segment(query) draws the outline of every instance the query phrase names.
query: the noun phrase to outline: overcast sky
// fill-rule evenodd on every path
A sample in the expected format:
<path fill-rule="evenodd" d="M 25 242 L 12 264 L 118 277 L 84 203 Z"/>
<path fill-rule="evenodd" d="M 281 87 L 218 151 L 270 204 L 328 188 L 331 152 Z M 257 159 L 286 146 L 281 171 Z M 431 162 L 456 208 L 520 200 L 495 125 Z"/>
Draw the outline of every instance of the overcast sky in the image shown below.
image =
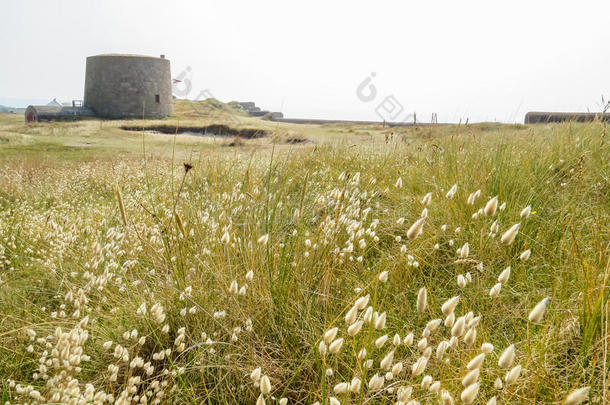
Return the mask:
<path fill-rule="evenodd" d="M 521 122 L 527 110 L 583 111 L 600 109 L 602 96 L 610 97 L 610 1 L 477 1 L 331 1 L 237 1 L 218 0 L 170 1 L 2 0 L 0 4 L 0 98 L 49 99 L 56 97 L 61 100 L 82 99 L 86 56 L 105 53 L 165 54 L 171 61 L 174 78 L 190 66 L 191 98 L 206 90 L 222 101 L 254 101 L 263 108 L 282 112 L 289 117 L 352 119 L 404 118 L 415 110 L 419 120 L 429 121 L 432 113 L 438 113 L 438 122 L 455 122 L 459 120 Z"/>

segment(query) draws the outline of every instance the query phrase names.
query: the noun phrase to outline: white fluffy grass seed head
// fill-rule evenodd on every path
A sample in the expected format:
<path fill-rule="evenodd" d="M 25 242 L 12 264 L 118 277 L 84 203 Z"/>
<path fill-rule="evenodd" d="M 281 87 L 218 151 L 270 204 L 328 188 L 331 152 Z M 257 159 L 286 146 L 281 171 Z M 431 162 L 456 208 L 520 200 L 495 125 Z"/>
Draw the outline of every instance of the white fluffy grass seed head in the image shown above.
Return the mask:
<path fill-rule="evenodd" d="M 357 299 L 354 305 L 360 310 L 361 310 L 365 309 L 368 304 L 370 297 L 369 293 L 365 296 L 361 297 Z"/>
<path fill-rule="evenodd" d="M 425 328 L 431 332 L 433 332 L 439 327 L 442 322 L 442 319 L 438 318 L 430 320 L 428 323 L 427 323 Z"/>
<path fill-rule="evenodd" d="M 512 364 L 514 360 L 515 356 L 515 348 L 514 344 L 512 344 L 506 348 L 502 353 L 499 358 L 498 362 L 498 366 L 502 368 L 509 368 Z"/>
<path fill-rule="evenodd" d="M 466 404 L 472 404 L 475 400 L 477 396 L 479 391 L 480 385 L 479 383 L 474 383 L 465 388 L 462 392 L 460 397 L 463 403 Z"/>
<path fill-rule="evenodd" d="M 498 297 L 501 291 L 502 283 L 497 283 L 490 289 L 489 294 L 490 298 L 494 298 Z"/>
<path fill-rule="evenodd" d="M 422 374 L 425 371 L 427 364 L 428 359 L 424 356 L 420 356 L 412 366 L 412 375 L 414 376 L 418 376 Z"/>
<path fill-rule="evenodd" d="M 499 224 L 497 220 L 494 220 L 494 221 L 490 227 L 490 231 L 492 234 L 496 234 L 498 232 L 499 228 Z"/>
<path fill-rule="evenodd" d="M 498 282 L 505 284 L 508 282 L 510 276 L 511 270 L 511 266 L 509 266 L 501 272 L 498 278 Z"/>
<path fill-rule="evenodd" d="M 336 393 L 334 394 L 343 394 L 347 392 L 349 387 L 349 384 L 345 382 L 342 382 L 337 384 L 333 387 L 333 391 Z"/>
<path fill-rule="evenodd" d="M 388 370 L 391 368 L 394 358 L 394 352 L 392 349 L 380 362 L 380 366 L 381 370 Z"/>
<path fill-rule="evenodd" d="M 489 354 L 493 352 L 494 348 L 493 344 L 486 342 L 481 345 L 481 351 L 486 354 Z"/>
<path fill-rule="evenodd" d="M 338 327 L 333 327 L 325 332 L 324 335 L 324 341 L 327 345 L 328 344 L 336 337 L 338 331 Z"/>
<path fill-rule="evenodd" d="M 427 291 L 425 287 L 423 287 L 418 291 L 417 304 L 417 311 L 421 313 L 425 311 L 427 306 Z"/>
<path fill-rule="evenodd" d="M 433 378 L 429 375 L 427 375 L 422 379 L 421 386 L 424 389 L 428 389 L 433 382 Z"/>
<path fill-rule="evenodd" d="M 356 394 L 360 392 L 361 384 L 362 383 L 360 378 L 356 377 L 353 377 L 350 384 L 349 385 L 349 391 Z"/>
<path fill-rule="evenodd" d="M 479 368 L 475 368 L 467 373 L 462 380 L 462 384 L 465 388 L 473 384 L 478 381 L 480 374 L 480 370 Z"/>
<path fill-rule="evenodd" d="M 485 359 L 485 353 L 481 353 L 476 356 L 467 364 L 467 368 L 468 370 L 472 370 L 477 369 L 481 367 Z"/>
<path fill-rule="evenodd" d="M 457 184 L 454 184 L 448 192 L 447 191 L 446 198 L 451 199 L 454 197 L 457 191 Z"/>
<path fill-rule="evenodd" d="M 368 385 L 369 386 L 369 390 L 373 391 L 377 391 L 381 389 L 383 386 L 385 381 L 384 377 L 377 374 L 376 374 L 371 377 L 371 378 Z"/>
<path fill-rule="evenodd" d="M 454 312 L 452 312 L 445 318 L 444 323 L 445 327 L 450 328 L 454 325 L 456 317 Z"/>
<path fill-rule="evenodd" d="M 237 281 L 233 280 L 230 285 L 229 289 L 229 293 L 233 295 L 235 295 L 238 293 L 239 289 L 239 287 Z"/>
<path fill-rule="evenodd" d="M 272 388 L 269 377 L 267 375 L 263 375 L 261 378 L 260 383 L 260 389 L 262 394 L 267 395 L 270 393 Z"/>
<path fill-rule="evenodd" d="M 428 205 L 429 205 L 432 199 L 432 192 L 430 192 L 426 194 L 421 201 L 422 204 L 427 206 Z"/>
<path fill-rule="evenodd" d="M 487 216 L 492 216 L 496 213 L 498 205 L 498 198 L 499 197 L 495 196 L 489 200 L 486 204 L 484 210 L 484 214 Z"/>
<path fill-rule="evenodd" d="M 444 390 L 443 390 L 441 394 L 441 401 L 443 405 L 453 405 L 454 403 L 453 397 L 451 395 L 448 391 Z"/>
<path fill-rule="evenodd" d="M 506 231 L 505 231 L 501 238 L 501 242 L 504 244 L 509 245 L 513 243 L 518 233 L 520 227 L 520 223 L 517 223 L 513 225 Z"/>
<path fill-rule="evenodd" d="M 267 234 L 265 234 L 258 238 L 258 243 L 262 245 L 266 245 L 269 239 L 269 235 Z"/>
<path fill-rule="evenodd" d="M 343 338 L 339 338 L 335 340 L 329 345 L 328 351 L 332 354 L 337 354 L 341 349 L 343 345 L 344 341 L 344 339 Z"/>
<path fill-rule="evenodd" d="M 547 305 L 550 300 L 550 297 L 547 297 L 542 300 L 534 307 L 530 313 L 528 318 L 530 322 L 534 323 L 538 323 L 541 322 L 544 315 L 545 314 Z"/>
<path fill-rule="evenodd" d="M 420 217 L 419 219 L 414 222 L 408 230 L 407 233 L 407 237 L 410 239 L 414 239 L 423 233 L 423 227 L 426 220 L 426 217 Z"/>
<path fill-rule="evenodd" d="M 457 278 L 457 283 L 460 288 L 465 288 L 467 284 L 467 281 L 465 277 L 461 274 L 459 274 Z"/>
<path fill-rule="evenodd" d="M 347 331 L 349 336 L 353 336 L 352 337 L 358 334 L 361 330 L 364 322 L 363 320 L 358 320 L 360 321 L 357 321 L 353 324 L 349 326 Z"/>
<path fill-rule="evenodd" d="M 318 350 L 321 356 L 325 356 L 327 352 L 327 346 L 323 339 L 321 340 L 318 347 Z"/>
<path fill-rule="evenodd" d="M 388 335 L 383 335 L 381 336 L 375 340 L 375 346 L 378 348 L 380 348 L 384 346 L 388 339 L 389 338 Z"/>
<path fill-rule="evenodd" d="M 436 357 L 439 361 L 443 359 L 445 352 L 449 346 L 449 342 L 447 341 L 442 341 L 438 344 L 436 352 Z"/>
<path fill-rule="evenodd" d="M 589 395 L 590 387 L 583 387 L 573 390 L 566 398 L 564 404 L 567 405 L 578 405 L 582 403 L 588 399 Z"/>
<path fill-rule="evenodd" d="M 455 322 L 451 330 L 451 333 L 453 337 L 458 337 L 462 336 L 465 330 L 465 318 L 461 315 Z"/>
<path fill-rule="evenodd" d="M 442 313 L 447 316 L 454 311 L 457 305 L 459 304 L 460 296 L 455 296 L 444 302 L 441 308 Z"/>
<path fill-rule="evenodd" d="M 461 248 L 459 252 L 459 256 L 462 258 L 467 258 L 469 255 L 470 250 L 468 242 L 466 242 Z"/>
<path fill-rule="evenodd" d="M 386 321 L 387 315 L 385 311 L 381 314 L 377 314 L 377 312 L 375 312 L 373 318 L 374 318 L 374 322 L 373 322 L 375 330 L 376 329 L 384 329 L 386 325 Z"/>
<path fill-rule="evenodd" d="M 516 365 L 518 366 L 513 367 L 506 375 L 505 379 L 506 385 L 510 385 L 515 383 L 520 376 L 522 371 L 522 366 L 520 365 Z"/>
<path fill-rule="evenodd" d="M 351 325 L 352 324 L 356 321 L 358 314 L 358 307 L 355 305 L 349 309 L 345 316 L 345 321 L 347 325 Z"/>
<path fill-rule="evenodd" d="M 261 369 L 262 368 L 258 367 L 251 372 L 250 377 L 252 381 L 257 383 L 260 381 L 261 375 Z"/>

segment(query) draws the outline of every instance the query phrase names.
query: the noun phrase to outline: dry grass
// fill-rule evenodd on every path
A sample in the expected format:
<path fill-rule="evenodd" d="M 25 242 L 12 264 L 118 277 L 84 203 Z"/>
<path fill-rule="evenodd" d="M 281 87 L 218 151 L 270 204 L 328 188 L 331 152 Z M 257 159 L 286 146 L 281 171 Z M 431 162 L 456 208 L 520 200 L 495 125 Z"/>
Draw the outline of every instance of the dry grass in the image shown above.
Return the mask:
<path fill-rule="evenodd" d="M 270 127 L 282 136 L 293 131 L 313 142 L 298 145 L 274 144 L 273 139 L 249 140 L 232 148 L 197 138 L 134 134 L 117 129 L 122 122 L 86 122 L 28 126 L 3 116 L 0 130 L 2 177 L 0 181 L 0 369 L 4 402 L 230 403 L 276 402 L 285 397 L 289 403 L 407 403 L 415 398 L 422 403 L 471 403 L 485 404 L 495 396 L 498 403 L 561 403 L 573 389 L 591 386 L 590 403 L 608 403 L 608 278 L 610 274 L 610 152 L 601 142 L 603 123 L 526 127 L 483 125 L 394 130 L 392 136 L 384 128 L 287 127 L 244 117 L 244 126 Z M 470 360 L 485 352 L 483 363 L 469 364 L 479 375 L 463 387 Z M 521 224 L 512 244 L 501 243 L 501 235 L 514 223 Z M 543 315 L 530 312 L 544 297 L 551 297 Z M 514 360 L 498 361 L 504 349 L 514 344 Z M 510 276 L 489 296 L 506 266 L 511 266 Z M 455 295 L 461 297 L 454 310 L 441 306 Z M 483 210 L 493 196 L 498 196 L 498 208 Z M 410 226 L 424 216 L 422 233 Z M 430 204 L 421 203 L 425 194 L 432 193 Z M 458 186 L 451 199 L 446 196 L 454 184 Z M 495 219 L 499 228 L 489 234 Z M 529 248 L 532 256 L 519 258 Z"/>

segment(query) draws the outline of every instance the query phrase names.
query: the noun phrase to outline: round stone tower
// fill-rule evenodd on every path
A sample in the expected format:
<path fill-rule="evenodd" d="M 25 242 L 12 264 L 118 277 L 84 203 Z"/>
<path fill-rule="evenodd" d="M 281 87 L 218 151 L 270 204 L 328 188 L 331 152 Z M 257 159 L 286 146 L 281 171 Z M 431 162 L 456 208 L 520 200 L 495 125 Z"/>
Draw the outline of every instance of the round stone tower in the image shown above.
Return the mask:
<path fill-rule="evenodd" d="M 172 114 L 172 93 L 170 61 L 163 56 L 153 57 L 136 55 L 107 54 L 87 57 L 85 83 L 84 106 L 93 110 L 99 117 L 108 118 L 161 118 Z"/>

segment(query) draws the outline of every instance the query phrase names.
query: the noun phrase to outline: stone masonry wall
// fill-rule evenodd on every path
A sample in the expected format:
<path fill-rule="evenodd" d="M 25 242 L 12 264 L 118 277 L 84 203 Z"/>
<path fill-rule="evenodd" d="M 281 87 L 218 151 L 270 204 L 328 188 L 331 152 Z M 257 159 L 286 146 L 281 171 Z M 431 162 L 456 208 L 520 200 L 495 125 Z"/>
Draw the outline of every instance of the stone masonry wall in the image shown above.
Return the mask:
<path fill-rule="evenodd" d="M 172 114 L 173 103 L 171 85 L 171 76 L 170 61 L 163 58 L 129 55 L 100 55 L 87 58 L 85 84 L 84 105 L 94 110 L 97 115 L 104 118 L 161 118 Z"/>

